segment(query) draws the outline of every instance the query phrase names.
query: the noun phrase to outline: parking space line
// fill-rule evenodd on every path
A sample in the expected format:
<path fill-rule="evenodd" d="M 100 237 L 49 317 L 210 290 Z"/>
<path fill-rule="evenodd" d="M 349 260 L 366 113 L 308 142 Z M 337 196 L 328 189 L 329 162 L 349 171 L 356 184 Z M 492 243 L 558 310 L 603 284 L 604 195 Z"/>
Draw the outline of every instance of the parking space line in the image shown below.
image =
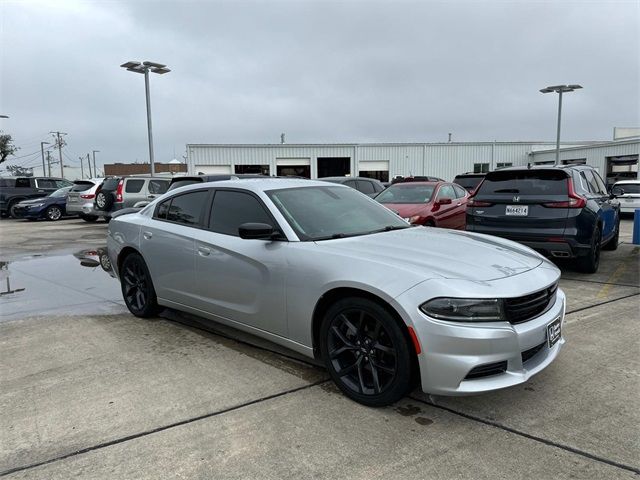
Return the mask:
<path fill-rule="evenodd" d="M 277 398 L 323 384 L 330 379 L 323 379 L 304 386 L 291 389 L 247 402 L 242 404 L 179 421 L 159 427 L 105 442 L 78 450 L 47 460 L 27 465 L 16 467 L 0 472 L 0 477 L 46 465 L 97 450 L 129 441 L 195 422 L 220 415 Z"/>
<path fill-rule="evenodd" d="M 615 286 L 626 287 L 631 287 L 640 288 L 640 284 L 626 284 L 614 283 L 602 281 L 592 280 L 577 278 L 573 278 L 561 277 L 561 280 L 581 282 L 598 284 Z"/>
<path fill-rule="evenodd" d="M 632 297 L 639 296 L 640 292 L 635 293 L 624 296 L 618 298 L 612 299 L 595 304 L 582 307 L 569 311 L 565 311 L 565 315 L 567 315 L 594 308 L 614 302 L 627 299 Z"/>
<path fill-rule="evenodd" d="M 541 443 L 550 446 L 579 455 L 586 458 L 638 474 L 640 475 L 640 468 L 620 463 L 576 448 L 539 437 L 501 424 L 493 421 L 487 420 L 477 416 L 469 414 L 441 405 L 436 404 L 413 396 L 407 396 L 412 400 L 434 407 L 462 417 L 471 420 L 509 432 Z"/>

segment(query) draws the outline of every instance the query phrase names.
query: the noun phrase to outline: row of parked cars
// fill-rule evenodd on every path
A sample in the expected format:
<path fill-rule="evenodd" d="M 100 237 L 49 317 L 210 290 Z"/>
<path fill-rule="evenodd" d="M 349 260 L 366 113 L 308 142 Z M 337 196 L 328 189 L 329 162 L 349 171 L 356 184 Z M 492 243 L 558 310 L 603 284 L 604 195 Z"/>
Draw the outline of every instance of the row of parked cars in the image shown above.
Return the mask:
<path fill-rule="evenodd" d="M 640 208 L 640 180 L 619 181 L 609 192 L 595 168 L 584 166 L 511 167 L 484 174 L 460 174 L 451 183 L 436 177 L 400 177 L 385 185 L 375 179 L 360 177 L 326 177 L 324 181 L 346 185 L 371 197 L 396 213 L 411 224 L 465 230 L 498 236 L 520 242 L 552 258 L 573 259 L 581 271 L 594 272 L 598 269 L 601 248 L 613 249 L 617 247 L 619 232 L 619 215 Z M 91 223 L 102 217 L 107 220 L 118 213 L 139 210 L 168 191 L 198 182 L 213 182 L 231 179 L 264 178 L 260 175 L 204 175 L 171 177 L 130 176 L 71 181 L 55 178 L 0 178 L 0 213 L 32 220 L 42 219 L 57 220 L 65 216 L 77 216 Z"/>

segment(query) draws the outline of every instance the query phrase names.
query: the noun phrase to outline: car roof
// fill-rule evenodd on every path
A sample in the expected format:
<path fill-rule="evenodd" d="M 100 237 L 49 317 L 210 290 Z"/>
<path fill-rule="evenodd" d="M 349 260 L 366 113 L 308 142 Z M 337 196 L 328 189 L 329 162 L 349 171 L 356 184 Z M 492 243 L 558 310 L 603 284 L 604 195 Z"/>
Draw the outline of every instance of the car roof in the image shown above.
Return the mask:
<path fill-rule="evenodd" d="M 350 180 L 361 180 L 372 181 L 379 182 L 377 181 L 379 180 L 366 177 L 352 176 L 332 176 L 328 177 L 322 177 L 318 178 L 318 180 L 325 181 L 338 182 L 342 182 L 340 183 Z"/>
<path fill-rule="evenodd" d="M 584 164 L 578 165 L 558 165 L 548 164 L 546 165 L 538 165 L 516 166 L 500 168 L 500 169 L 495 171 L 501 171 L 499 172 L 508 171 L 537 170 L 557 170 L 580 169 L 586 169 L 593 170 L 595 167 L 588 165 Z M 495 172 L 488 172 L 493 174 Z"/>
<path fill-rule="evenodd" d="M 455 179 L 456 178 L 469 177 L 482 177 L 486 175 L 486 172 L 482 173 L 475 172 L 469 172 L 465 173 L 456 175 Z"/>
<path fill-rule="evenodd" d="M 246 190 L 254 192 L 260 192 L 272 190 L 277 190 L 290 188 L 309 187 L 351 188 L 338 184 L 327 185 L 327 182 L 314 180 L 302 179 L 264 177 L 265 178 L 250 178 L 226 180 L 211 182 L 203 182 L 187 185 L 171 191 L 174 192 L 185 192 L 200 189 L 204 186 L 208 187 L 225 188 L 234 188 Z"/>
<path fill-rule="evenodd" d="M 438 181 L 414 181 L 410 182 L 399 182 L 392 185 L 388 188 L 399 186 L 398 187 L 408 188 L 412 186 L 427 185 L 431 185 L 436 186 L 440 184 L 444 184 L 452 182 Z"/>

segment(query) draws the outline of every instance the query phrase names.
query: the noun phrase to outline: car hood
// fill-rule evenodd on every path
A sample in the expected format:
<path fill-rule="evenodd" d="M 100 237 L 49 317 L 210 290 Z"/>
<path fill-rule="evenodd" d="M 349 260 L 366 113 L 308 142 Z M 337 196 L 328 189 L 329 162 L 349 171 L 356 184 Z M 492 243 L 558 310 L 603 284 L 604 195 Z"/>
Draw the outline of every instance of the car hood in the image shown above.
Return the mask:
<path fill-rule="evenodd" d="M 543 263 L 543 258 L 528 248 L 511 241 L 491 236 L 460 231 L 421 227 L 415 227 L 406 229 L 369 235 L 315 242 L 320 248 L 326 250 L 327 254 L 333 253 L 362 259 L 370 263 L 377 263 L 388 269 L 390 275 L 401 273 L 396 270 L 403 270 L 416 274 L 423 280 L 434 278 L 451 278 L 475 281 L 488 281 L 517 275 L 533 269 Z"/>
<path fill-rule="evenodd" d="M 32 199 L 20 201 L 17 205 L 27 205 L 39 203 L 47 203 L 51 200 L 47 197 L 40 197 Z"/>
<path fill-rule="evenodd" d="M 382 205 L 393 211 L 398 213 L 401 217 L 406 218 L 416 215 L 420 215 L 430 203 L 416 204 L 400 204 L 388 203 Z"/>

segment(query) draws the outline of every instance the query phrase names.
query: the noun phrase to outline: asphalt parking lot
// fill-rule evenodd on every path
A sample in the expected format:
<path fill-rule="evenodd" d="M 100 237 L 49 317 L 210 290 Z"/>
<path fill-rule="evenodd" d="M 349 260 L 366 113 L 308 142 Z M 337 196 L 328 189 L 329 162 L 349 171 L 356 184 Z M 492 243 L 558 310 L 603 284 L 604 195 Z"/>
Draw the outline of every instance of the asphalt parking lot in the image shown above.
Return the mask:
<path fill-rule="evenodd" d="M 337 392 L 324 369 L 266 342 L 171 311 L 149 322 L 131 316 L 124 306 L 117 281 L 85 258 L 105 243 L 106 224 L 73 219 L 56 222 L 0 221 L 0 476 L 11 478 L 332 478 L 636 478 L 640 473 L 640 314 L 640 247 L 631 244 L 631 220 L 622 220 L 621 245 L 616 252 L 603 252 L 599 273 L 591 275 L 579 274 L 564 264 L 561 285 L 568 297 L 564 348 L 557 361 L 527 384 L 480 396 L 460 398 L 432 397 L 416 391 L 390 408 L 370 409 L 349 400 Z"/>

